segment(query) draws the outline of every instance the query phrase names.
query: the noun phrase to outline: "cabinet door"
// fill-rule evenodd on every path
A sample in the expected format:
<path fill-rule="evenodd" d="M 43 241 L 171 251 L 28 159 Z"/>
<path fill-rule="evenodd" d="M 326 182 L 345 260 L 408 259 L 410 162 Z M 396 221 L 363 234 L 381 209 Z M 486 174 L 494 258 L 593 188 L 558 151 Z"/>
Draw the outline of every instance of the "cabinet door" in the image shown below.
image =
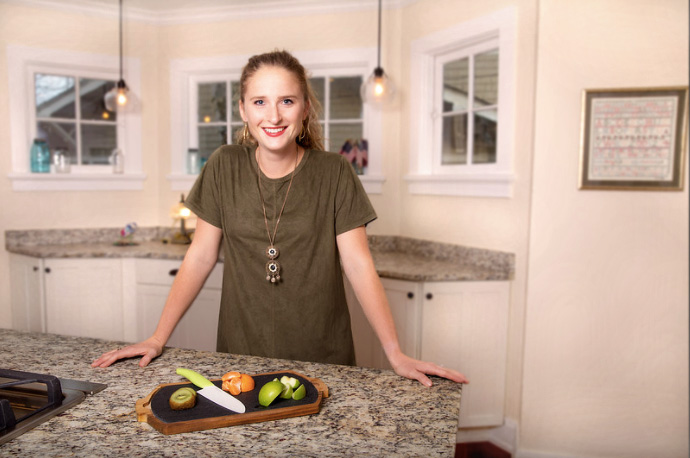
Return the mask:
<path fill-rule="evenodd" d="M 381 280 L 388 300 L 395 324 L 400 346 L 403 353 L 414 358 L 420 358 L 421 309 L 419 305 L 421 300 L 422 285 L 418 282 L 414 282 L 382 278 Z M 388 361 L 384 358 L 384 368 L 390 368 Z"/>
<path fill-rule="evenodd" d="M 419 358 L 419 340 L 420 326 L 418 302 L 420 297 L 421 287 L 420 283 L 383 278 L 381 280 L 387 297 L 396 328 L 401 349 L 406 354 L 414 358 Z M 379 341 L 367 319 L 348 281 L 345 281 L 346 295 L 350 312 L 353 337 L 357 362 L 357 366 L 387 369 L 392 369 Z"/>
<path fill-rule="evenodd" d="M 422 313 L 421 358 L 457 370 L 466 375 L 470 382 L 463 387 L 459 427 L 497 426 L 503 423 L 505 387 L 505 370 L 507 346 L 507 325 L 509 282 L 471 282 L 425 283 Z"/>
<path fill-rule="evenodd" d="M 217 327 L 221 295 L 220 290 L 207 289 L 201 291 L 194 302 L 187 311 L 176 327 L 165 346 L 210 351 L 216 351 Z M 140 340 L 150 337 L 155 330 L 159 320 L 170 290 L 169 286 L 148 285 L 137 285 L 137 310 L 138 336 Z"/>
<path fill-rule="evenodd" d="M 222 276 L 223 264 L 217 264 L 197 297 L 178 324 L 166 344 L 167 346 L 210 351 L 215 351 L 221 295 Z M 181 263 L 177 261 L 159 260 L 137 260 L 136 265 L 137 276 L 136 311 L 137 340 L 142 340 L 151 336 L 155 330 L 171 288 L 172 283 Z"/>
<path fill-rule="evenodd" d="M 10 275 L 12 314 L 12 323 L 13 329 L 34 332 L 45 332 L 45 319 L 43 279 L 43 260 L 39 258 L 10 254 Z"/>
<path fill-rule="evenodd" d="M 122 340 L 124 335 L 123 328 L 122 297 L 122 265 L 120 259 L 81 259 L 44 259 L 44 272 L 46 307 L 46 331 L 50 333 L 115 340 Z"/>
<path fill-rule="evenodd" d="M 344 281 L 346 297 L 350 314 L 352 333 L 355 351 L 356 364 L 361 367 L 380 367 L 380 350 L 376 353 L 380 346 L 379 342 L 374 333 L 356 297 L 351 285 L 345 276 Z"/>

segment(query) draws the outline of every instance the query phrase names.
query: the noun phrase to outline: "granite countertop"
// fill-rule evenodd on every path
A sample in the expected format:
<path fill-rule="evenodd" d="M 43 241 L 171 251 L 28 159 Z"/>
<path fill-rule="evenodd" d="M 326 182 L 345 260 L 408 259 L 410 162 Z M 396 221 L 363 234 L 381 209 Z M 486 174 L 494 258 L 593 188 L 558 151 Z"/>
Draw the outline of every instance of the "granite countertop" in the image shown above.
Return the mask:
<path fill-rule="evenodd" d="M 146 368 L 138 368 L 138 359 L 122 361 L 109 368 L 90 368 L 90 362 L 102 353 L 117 346 L 117 342 L 0 329 L 0 361 L 3 368 L 55 375 L 59 377 L 107 384 L 109 388 L 88 397 L 81 403 L 0 447 L 2 456 L 88 456 L 111 457 L 136 456 L 299 456 L 303 457 L 352 456 L 454 456 L 462 385 L 434 377 L 434 386 L 428 389 L 417 382 L 399 377 L 391 371 L 206 352 L 169 348 Z M 135 401 L 148 395 L 158 384 L 184 381 L 174 372 L 177 367 L 192 368 L 214 380 L 230 369 L 252 374 L 289 370 L 320 379 L 328 386 L 330 397 L 325 398 L 318 414 L 273 421 L 165 436 L 145 423 L 136 422 Z"/>
<path fill-rule="evenodd" d="M 515 256 L 511 253 L 436 242 L 398 236 L 378 236 L 369 236 L 370 249 L 378 272 L 381 277 L 413 281 L 491 281 L 512 280 L 514 272 Z M 6 249 L 13 253 L 42 258 L 79 258 L 94 257 L 117 258 L 126 257 L 164 259 L 183 259 L 188 246 L 160 242 L 166 238 L 165 229 L 157 228 L 138 229 L 135 236 L 136 246 L 116 246 L 112 243 L 120 237 L 117 229 L 40 230 L 34 231 L 6 231 Z"/>

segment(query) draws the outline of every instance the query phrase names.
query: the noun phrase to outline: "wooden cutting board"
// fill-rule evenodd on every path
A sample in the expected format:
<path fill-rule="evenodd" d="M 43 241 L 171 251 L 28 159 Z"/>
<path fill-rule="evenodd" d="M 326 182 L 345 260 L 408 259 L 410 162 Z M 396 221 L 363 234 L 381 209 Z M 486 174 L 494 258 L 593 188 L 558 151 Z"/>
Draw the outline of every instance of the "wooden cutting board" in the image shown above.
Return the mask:
<path fill-rule="evenodd" d="M 274 372 L 252 375 L 256 385 L 254 390 L 235 396 L 246 406 L 246 412 L 241 414 L 232 412 L 201 396 L 197 396 L 196 404 L 193 408 L 177 411 L 170 409 L 168 401 L 173 392 L 182 387 L 188 386 L 198 390 L 194 385 L 188 382 L 162 384 L 156 387 L 150 394 L 136 402 L 137 421 L 146 422 L 157 430 L 166 435 L 260 422 L 313 414 L 319 412 L 323 398 L 328 397 L 328 388 L 319 378 L 311 378 L 293 371 L 279 371 Z M 278 399 L 266 408 L 258 403 L 258 394 L 262 386 L 275 378 L 279 379 L 284 375 L 294 377 L 304 384 L 307 392 L 306 397 L 299 401 Z M 211 380 L 216 386 L 221 387 L 222 380 Z"/>

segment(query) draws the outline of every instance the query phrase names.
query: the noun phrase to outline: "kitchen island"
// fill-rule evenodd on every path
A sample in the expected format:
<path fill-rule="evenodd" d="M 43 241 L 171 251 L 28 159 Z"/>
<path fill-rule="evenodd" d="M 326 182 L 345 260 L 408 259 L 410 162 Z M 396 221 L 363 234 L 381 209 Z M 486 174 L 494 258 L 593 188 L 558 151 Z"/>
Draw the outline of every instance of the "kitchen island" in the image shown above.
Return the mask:
<path fill-rule="evenodd" d="M 1 456 L 241 456 L 453 456 L 454 451 L 462 386 L 443 379 L 433 378 L 434 386 L 428 389 L 417 382 L 399 377 L 392 371 L 169 348 L 146 368 L 138 367 L 138 358 L 119 362 L 109 368 L 93 368 L 89 365 L 97 356 L 123 343 L 94 339 L 0 329 L 0 364 L 2 368 L 54 375 L 58 377 L 108 384 L 108 388 L 87 398 L 83 402 L 0 447 Z M 319 413 L 301 417 L 165 436 L 147 424 L 136 421 L 135 402 L 146 396 L 160 384 L 185 381 L 175 373 L 177 367 L 188 367 L 214 379 L 231 370 L 253 374 L 285 370 L 292 370 L 310 377 L 318 378 L 327 385 L 330 396 L 324 399 Z"/>

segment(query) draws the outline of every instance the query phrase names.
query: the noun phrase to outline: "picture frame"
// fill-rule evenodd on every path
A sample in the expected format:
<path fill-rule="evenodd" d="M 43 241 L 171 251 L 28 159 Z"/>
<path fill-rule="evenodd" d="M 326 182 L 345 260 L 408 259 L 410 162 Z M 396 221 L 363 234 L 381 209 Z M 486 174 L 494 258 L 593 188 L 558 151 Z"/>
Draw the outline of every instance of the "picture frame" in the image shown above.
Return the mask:
<path fill-rule="evenodd" d="M 615 89 L 587 89 L 583 91 L 581 126 L 579 190 L 635 190 L 678 191 L 683 190 L 685 161 L 687 153 L 688 107 L 688 86 L 670 87 Z"/>

